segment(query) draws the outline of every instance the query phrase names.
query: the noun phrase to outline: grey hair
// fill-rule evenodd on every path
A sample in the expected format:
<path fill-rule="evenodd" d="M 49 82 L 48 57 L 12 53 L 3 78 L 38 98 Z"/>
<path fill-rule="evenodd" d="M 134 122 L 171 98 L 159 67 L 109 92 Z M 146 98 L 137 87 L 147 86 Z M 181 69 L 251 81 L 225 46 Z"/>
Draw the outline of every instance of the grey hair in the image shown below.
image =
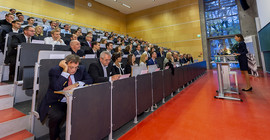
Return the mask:
<path fill-rule="evenodd" d="M 66 63 L 70 63 L 68 62 L 75 63 L 80 63 L 81 59 L 80 61 L 80 57 L 74 54 L 71 54 L 65 57 Z"/>
<path fill-rule="evenodd" d="M 104 58 L 106 54 L 107 55 L 111 56 L 111 53 L 107 51 L 104 51 L 100 54 L 100 58 Z"/>

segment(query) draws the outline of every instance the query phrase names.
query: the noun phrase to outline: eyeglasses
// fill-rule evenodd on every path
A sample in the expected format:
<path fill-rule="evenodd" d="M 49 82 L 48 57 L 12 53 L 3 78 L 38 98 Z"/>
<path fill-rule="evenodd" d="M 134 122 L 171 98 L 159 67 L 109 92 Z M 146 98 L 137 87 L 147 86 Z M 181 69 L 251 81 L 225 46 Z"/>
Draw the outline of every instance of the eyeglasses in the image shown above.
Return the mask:
<path fill-rule="evenodd" d="M 29 30 L 27 31 L 34 32 L 35 32 L 35 30 Z"/>
<path fill-rule="evenodd" d="M 78 65 L 77 67 L 68 66 L 69 69 L 77 69 L 75 70 L 79 69 Z"/>
<path fill-rule="evenodd" d="M 110 59 L 106 59 L 102 58 L 104 61 L 109 62 L 112 60 Z"/>

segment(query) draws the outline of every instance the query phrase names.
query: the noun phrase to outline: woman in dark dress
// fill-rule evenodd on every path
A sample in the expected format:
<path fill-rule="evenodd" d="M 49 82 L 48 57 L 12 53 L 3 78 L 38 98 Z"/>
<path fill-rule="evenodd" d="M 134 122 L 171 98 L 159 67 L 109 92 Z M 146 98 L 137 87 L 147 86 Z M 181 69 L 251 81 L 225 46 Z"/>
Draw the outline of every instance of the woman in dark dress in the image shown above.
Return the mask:
<path fill-rule="evenodd" d="M 246 83 L 246 88 L 242 89 L 242 91 L 252 91 L 252 88 L 250 84 L 250 81 L 248 73 L 248 59 L 246 55 L 248 52 L 247 47 L 246 49 L 246 44 L 245 44 L 243 36 L 241 34 L 237 34 L 236 36 L 235 34 L 235 39 L 238 43 L 239 41 L 239 47 L 237 51 L 239 52 L 237 53 L 233 53 L 238 56 L 238 59 L 240 67 L 241 72 L 245 75 Z"/>
<path fill-rule="evenodd" d="M 118 74 L 124 75 L 125 73 L 124 72 L 124 68 L 121 62 L 122 60 L 122 56 L 120 52 L 115 52 L 114 54 L 113 52 L 112 59 L 113 63 L 114 61 L 113 66 L 113 70 L 112 68 L 113 73 Z"/>
<path fill-rule="evenodd" d="M 129 54 L 128 57 L 127 61 L 128 61 L 126 66 L 125 67 L 125 74 L 131 74 L 131 70 L 132 68 L 131 67 L 135 65 L 135 62 L 136 58 L 134 54 Z"/>

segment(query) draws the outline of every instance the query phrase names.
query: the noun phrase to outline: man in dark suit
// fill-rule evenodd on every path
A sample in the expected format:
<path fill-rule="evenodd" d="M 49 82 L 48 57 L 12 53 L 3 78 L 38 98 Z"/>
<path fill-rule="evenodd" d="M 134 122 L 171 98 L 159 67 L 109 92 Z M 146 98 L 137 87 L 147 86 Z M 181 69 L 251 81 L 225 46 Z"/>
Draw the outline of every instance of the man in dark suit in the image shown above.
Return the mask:
<path fill-rule="evenodd" d="M 112 81 L 118 80 L 120 77 L 120 75 L 115 75 L 113 72 L 112 67 L 112 63 L 110 63 L 111 59 L 111 54 L 109 52 L 105 51 L 103 51 L 100 55 L 99 61 L 97 63 L 93 63 L 89 66 L 89 70 L 88 72 L 93 79 L 94 79 L 94 83 L 98 83 Z"/>
<path fill-rule="evenodd" d="M 5 15 L 5 19 L 1 20 L 0 21 L 0 26 L 3 25 L 7 25 L 12 26 L 11 22 L 14 20 L 14 15 L 10 13 L 9 13 Z"/>
<path fill-rule="evenodd" d="M 70 50 L 72 54 L 75 54 L 79 56 L 80 57 L 84 57 L 85 56 L 84 52 L 80 50 L 81 48 L 80 42 L 77 40 L 72 40 L 70 43 Z"/>
<path fill-rule="evenodd" d="M 16 33 L 22 33 L 21 24 L 19 21 L 20 20 L 15 20 L 13 21 L 12 22 L 12 26 L 6 25 L 2 25 L 1 28 L 2 26 L 2 30 L 0 36 L 0 48 L 3 53 L 4 51 L 5 40 L 6 34 L 7 34 L 11 32 Z"/>
<path fill-rule="evenodd" d="M 114 52 L 113 47 L 113 43 L 112 42 L 108 42 L 107 44 L 106 42 L 106 51 L 110 52 L 112 55 Z"/>
<path fill-rule="evenodd" d="M 39 107 L 38 111 L 40 115 L 40 121 L 43 122 L 46 118 L 47 114 L 48 115 L 49 123 L 49 128 L 50 140 L 55 140 L 59 137 L 61 125 L 66 119 L 66 110 L 67 106 L 66 103 L 66 99 L 64 95 L 54 93 L 54 91 L 69 90 L 70 90 L 77 87 L 81 87 L 85 85 L 86 84 L 92 84 L 93 82 L 92 78 L 90 77 L 85 68 L 85 66 L 79 66 L 80 60 L 80 58 L 76 55 L 71 54 L 73 55 L 70 55 L 66 56 L 65 60 L 60 61 L 59 66 L 57 66 L 53 67 L 49 72 L 49 87 L 47 92 L 41 103 L 40 107 Z"/>
<path fill-rule="evenodd" d="M 100 43 L 96 41 L 94 41 L 93 43 L 92 41 L 91 47 L 92 45 L 92 49 L 87 50 L 86 48 L 85 53 L 86 54 L 95 54 L 97 59 L 98 58 L 100 57 Z"/>
<path fill-rule="evenodd" d="M 92 50 L 92 43 L 91 45 L 92 41 L 92 35 L 90 34 L 86 36 L 84 41 L 81 42 L 81 46 L 85 46 L 85 47 L 90 49 L 91 48 Z"/>
<path fill-rule="evenodd" d="M 14 80 L 15 69 L 16 63 L 17 49 L 18 45 L 19 45 L 24 42 L 29 43 L 31 43 L 33 37 L 35 33 L 35 29 L 31 26 L 26 26 L 23 31 L 25 33 L 21 34 L 15 35 L 12 36 L 11 44 L 12 45 L 8 46 L 7 56 L 6 57 L 5 63 L 9 63 L 10 65 L 10 67 L 9 72 L 10 70 L 9 77 L 9 81 Z"/>
<path fill-rule="evenodd" d="M 72 34 L 70 38 L 70 39 L 63 40 L 65 41 L 63 42 L 67 45 L 70 45 L 70 42 L 73 40 L 77 40 L 77 35 L 76 34 Z"/>
<path fill-rule="evenodd" d="M 150 55 L 151 57 L 152 58 L 147 61 L 147 65 L 153 65 L 157 64 L 157 61 L 156 60 L 157 56 L 156 52 L 151 52 Z"/>
<path fill-rule="evenodd" d="M 140 53 L 141 49 L 141 48 L 140 44 L 137 44 L 136 49 L 134 53 L 135 56 L 140 55 L 141 55 L 141 51 Z"/>

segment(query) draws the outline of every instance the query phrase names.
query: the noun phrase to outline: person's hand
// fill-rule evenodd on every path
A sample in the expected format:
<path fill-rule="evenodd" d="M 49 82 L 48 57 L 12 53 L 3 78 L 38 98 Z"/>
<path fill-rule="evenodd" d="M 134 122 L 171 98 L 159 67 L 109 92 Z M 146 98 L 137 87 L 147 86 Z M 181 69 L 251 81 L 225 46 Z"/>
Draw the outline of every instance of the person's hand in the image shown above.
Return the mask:
<path fill-rule="evenodd" d="M 78 87 L 79 84 L 77 83 L 70 85 L 67 87 L 66 87 L 63 89 L 64 91 L 73 89 L 74 88 Z"/>
<path fill-rule="evenodd" d="M 63 67 L 63 72 L 67 72 L 68 71 L 68 67 L 66 62 L 67 61 L 63 60 L 61 61 L 60 61 L 59 65 L 62 69 Z"/>
<path fill-rule="evenodd" d="M 233 54 L 238 56 L 239 55 L 241 54 L 237 53 L 233 53 Z"/>
<path fill-rule="evenodd" d="M 111 76 L 111 80 L 114 81 L 120 79 L 121 75 L 118 74 L 116 75 Z"/>

